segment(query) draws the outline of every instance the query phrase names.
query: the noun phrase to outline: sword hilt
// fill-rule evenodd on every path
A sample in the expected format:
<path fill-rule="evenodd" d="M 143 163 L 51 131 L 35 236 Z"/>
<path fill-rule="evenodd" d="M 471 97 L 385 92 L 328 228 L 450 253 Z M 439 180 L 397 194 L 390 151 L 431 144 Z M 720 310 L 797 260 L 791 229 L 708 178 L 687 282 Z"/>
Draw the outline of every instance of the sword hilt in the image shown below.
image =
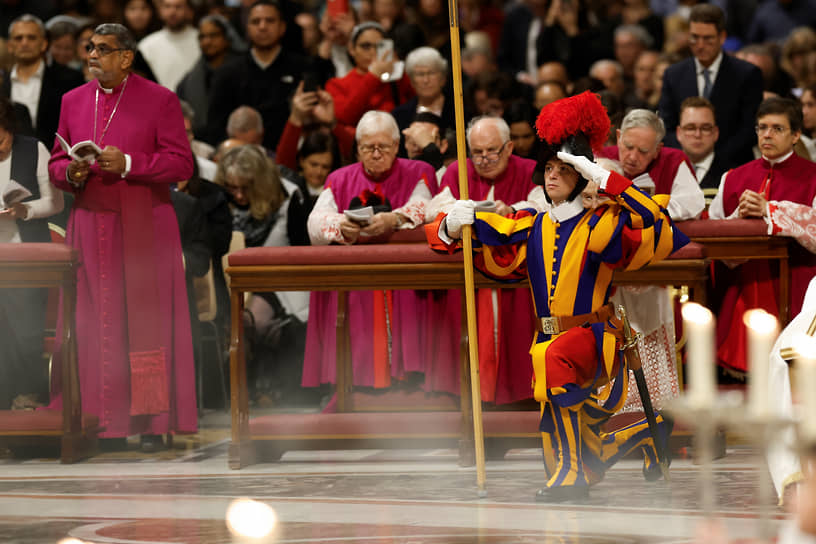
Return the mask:
<path fill-rule="evenodd" d="M 631 327 L 631 325 L 623 305 L 618 305 L 617 310 L 620 315 L 622 325 L 621 325 L 625 341 L 620 348 L 621 351 L 625 351 L 636 346 L 641 337 L 641 334 L 634 331 Z"/>

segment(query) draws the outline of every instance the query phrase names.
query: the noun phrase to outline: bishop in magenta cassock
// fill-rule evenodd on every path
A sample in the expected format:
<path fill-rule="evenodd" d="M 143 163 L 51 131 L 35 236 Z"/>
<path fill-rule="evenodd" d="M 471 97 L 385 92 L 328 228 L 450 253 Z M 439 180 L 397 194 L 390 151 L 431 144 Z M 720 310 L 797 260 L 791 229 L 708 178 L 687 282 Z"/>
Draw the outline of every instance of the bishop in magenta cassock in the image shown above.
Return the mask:
<path fill-rule="evenodd" d="M 170 198 L 170 184 L 190 177 L 194 169 L 179 102 L 173 93 L 130 72 L 136 43 L 122 25 L 102 24 L 90 39 L 89 68 L 95 79 L 63 96 L 58 132 L 69 144 L 90 140 L 104 150 L 93 162 L 73 159 L 56 143 L 48 166 L 52 184 L 75 195 L 65 241 L 80 251 L 82 265 L 77 274 L 77 339 L 82 411 L 99 416 L 104 438 L 196 432 L 197 428 L 193 354 L 179 231 Z M 52 381 L 52 409 L 61 405 L 59 374 Z"/>
<path fill-rule="evenodd" d="M 356 137 L 361 161 L 332 172 L 309 217 L 308 224 L 309 235 L 313 245 L 362 243 L 381 240 L 395 230 L 416 227 L 424 222 L 426 204 L 437 187 L 434 167 L 421 161 L 396 158 L 400 138 L 396 122 L 390 114 L 378 110 L 365 113 L 357 126 Z M 396 291 L 353 291 L 348 293 L 348 308 L 354 385 L 383 388 L 411 373 L 422 374 L 433 369 L 425 358 L 423 329 L 419 325 L 427 310 L 425 296 L 416 291 L 400 290 Z M 337 293 L 313 292 L 311 296 L 302 383 L 306 387 L 335 382 L 336 372 L 335 324 L 337 312 Z M 346 210 L 368 205 L 374 206 L 375 214 L 367 226 L 356 225 L 343 215 Z"/>

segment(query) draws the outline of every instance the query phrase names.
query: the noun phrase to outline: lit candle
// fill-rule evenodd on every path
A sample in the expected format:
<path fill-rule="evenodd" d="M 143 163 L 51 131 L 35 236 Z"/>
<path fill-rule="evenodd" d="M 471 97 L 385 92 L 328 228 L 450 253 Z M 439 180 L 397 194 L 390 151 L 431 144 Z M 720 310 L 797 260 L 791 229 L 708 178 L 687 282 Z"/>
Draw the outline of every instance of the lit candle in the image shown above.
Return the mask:
<path fill-rule="evenodd" d="M 749 385 L 748 410 L 751 415 L 758 416 L 767 416 L 770 412 L 769 371 L 769 363 L 772 347 L 777 335 L 777 321 L 776 317 L 761 309 L 753 309 L 744 313 L 743 320 L 747 328 L 748 336 L 748 381 Z"/>
<path fill-rule="evenodd" d="M 710 310 L 697 303 L 687 303 L 682 306 L 682 313 L 684 329 L 687 339 L 687 367 L 689 375 L 688 384 L 688 397 L 689 405 L 694 408 L 708 408 L 712 407 L 716 392 L 714 356 L 714 317 Z"/>
<path fill-rule="evenodd" d="M 816 443 L 816 338 L 803 334 L 794 339 L 794 345 L 798 354 L 795 364 L 795 380 L 797 396 L 796 401 L 799 406 L 800 422 L 799 434 L 803 445 L 807 447 Z"/>

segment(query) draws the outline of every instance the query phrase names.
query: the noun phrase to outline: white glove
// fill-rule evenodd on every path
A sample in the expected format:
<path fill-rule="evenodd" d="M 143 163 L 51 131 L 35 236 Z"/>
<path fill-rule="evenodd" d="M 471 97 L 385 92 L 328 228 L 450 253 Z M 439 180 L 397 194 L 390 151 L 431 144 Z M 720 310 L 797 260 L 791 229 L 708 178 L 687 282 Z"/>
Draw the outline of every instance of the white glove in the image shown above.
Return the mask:
<path fill-rule="evenodd" d="M 451 238 L 456 239 L 460 238 L 461 230 L 463 225 L 469 225 L 473 224 L 475 217 L 475 211 L 476 203 L 472 200 L 457 200 L 453 205 L 445 218 L 445 228 L 447 233 Z"/>
<path fill-rule="evenodd" d="M 557 158 L 571 165 L 585 178 L 598 184 L 601 189 L 605 189 L 606 181 L 610 174 L 610 172 L 587 158 L 583 156 L 578 156 L 565 152 L 557 152 Z"/>

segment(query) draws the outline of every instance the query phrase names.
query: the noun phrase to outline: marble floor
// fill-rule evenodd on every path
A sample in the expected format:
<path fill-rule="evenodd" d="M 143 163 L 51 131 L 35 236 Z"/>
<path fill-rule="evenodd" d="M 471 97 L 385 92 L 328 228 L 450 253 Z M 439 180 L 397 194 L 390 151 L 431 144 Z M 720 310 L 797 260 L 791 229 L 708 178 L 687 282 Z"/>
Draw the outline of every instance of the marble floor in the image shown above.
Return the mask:
<path fill-rule="evenodd" d="M 176 440 L 173 451 L 147 455 L 133 451 L 103 454 L 74 465 L 62 465 L 53 459 L 0 458 L 0 542 L 33 543 L 229 543 L 234 542 L 410 544 L 476 543 L 673 544 L 698 542 L 693 536 L 703 521 L 717 519 L 727 530 L 730 542 L 744 542 L 757 536 L 761 509 L 758 503 L 759 458 L 748 446 L 730 445 L 726 457 L 714 463 L 713 479 L 717 507 L 709 513 L 700 509 L 699 468 L 690 459 L 676 458 L 671 468 L 671 482 L 645 482 L 638 459 L 625 460 L 613 468 L 585 502 L 570 504 L 537 504 L 532 497 L 545 480 L 540 452 L 533 449 L 510 450 L 503 460 L 487 462 L 486 498 L 478 498 L 475 469 L 459 467 L 454 450 L 382 450 L 286 452 L 280 462 L 254 465 L 238 471 L 227 469 L 228 428 L 217 424 L 204 428 L 198 436 Z M 252 525 L 247 531 L 273 530 L 269 538 L 242 537 L 227 526 L 227 510 L 236 504 L 243 508 L 230 518 L 231 528 Z M 771 504 L 769 523 L 776 531 L 790 516 Z M 243 497 L 256 501 L 234 503 Z"/>

